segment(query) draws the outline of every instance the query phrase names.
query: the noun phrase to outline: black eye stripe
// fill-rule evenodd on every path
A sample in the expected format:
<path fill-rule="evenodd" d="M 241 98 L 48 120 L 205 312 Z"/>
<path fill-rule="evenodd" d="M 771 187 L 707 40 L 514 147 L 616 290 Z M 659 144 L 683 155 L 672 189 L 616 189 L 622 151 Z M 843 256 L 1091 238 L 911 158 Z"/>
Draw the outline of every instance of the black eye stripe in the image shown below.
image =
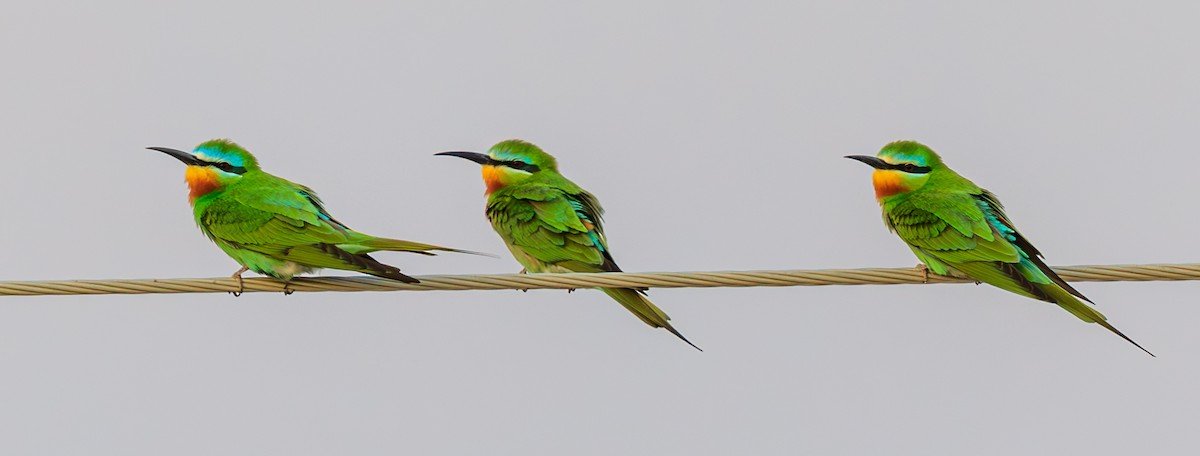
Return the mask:
<path fill-rule="evenodd" d="M 235 166 L 225 162 L 207 162 L 208 165 L 215 167 L 223 171 L 230 173 L 239 174 L 239 175 L 243 174 L 248 171 L 245 167 Z"/>
<path fill-rule="evenodd" d="M 909 173 L 919 174 L 923 174 L 931 172 L 931 167 L 925 166 L 917 166 L 911 163 L 904 163 L 900 164 L 888 164 L 887 169 L 897 170 Z"/>
<path fill-rule="evenodd" d="M 511 160 L 507 161 L 501 162 L 504 166 L 532 173 L 539 171 L 540 168 L 538 166 L 531 164 L 518 160 Z"/>

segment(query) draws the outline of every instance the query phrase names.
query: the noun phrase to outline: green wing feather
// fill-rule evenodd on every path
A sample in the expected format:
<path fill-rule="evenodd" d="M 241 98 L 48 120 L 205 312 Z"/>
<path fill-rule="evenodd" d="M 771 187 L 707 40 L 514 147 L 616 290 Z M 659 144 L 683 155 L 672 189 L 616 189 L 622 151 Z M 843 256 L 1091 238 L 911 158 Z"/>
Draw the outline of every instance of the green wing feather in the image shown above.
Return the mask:
<path fill-rule="evenodd" d="M 1031 284 L 1029 280 L 1010 265 L 1021 261 L 1021 253 L 988 223 L 984 213 L 972 202 L 972 198 L 965 194 L 944 194 L 939 196 L 950 201 L 940 201 L 931 204 L 926 200 L 914 199 L 889 211 L 887 219 L 888 225 L 917 255 L 935 273 L 944 274 L 947 266 L 962 272 L 978 280 L 1024 296 L 1054 302 Z"/>
<path fill-rule="evenodd" d="M 595 197 L 583 190 L 571 191 L 548 184 L 531 182 L 508 188 L 489 197 L 487 215 L 494 228 L 511 248 L 519 261 L 531 272 L 544 272 L 559 269 L 577 272 L 617 272 L 622 271 L 612 258 L 604 236 L 602 218 L 603 210 Z M 600 288 L 607 294 L 644 322 L 653 327 L 663 327 L 690 345 L 699 349 L 670 324 L 668 315 L 646 298 L 644 290 L 628 288 Z"/>
<path fill-rule="evenodd" d="M 548 185 L 529 183 L 490 199 L 487 213 L 495 229 L 505 241 L 541 264 L 522 264 L 532 271 L 540 271 L 547 265 L 553 265 L 576 272 L 615 272 L 620 270 L 612 260 L 604 240 L 601 217 L 602 211 L 591 195 L 584 192 L 572 194 Z"/>
<path fill-rule="evenodd" d="M 997 198 L 988 191 L 980 189 L 976 192 L 936 192 L 913 196 L 902 202 L 885 207 L 885 220 L 890 228 L 899 235 L 932 271 L 943 274 L 946 269 L 953 268 L 975 279 L 1023 296 L 1054 303 L 1086 322 L 1097 323 L 1141 349 L 1146 350 L 1107 322 L 1104 315 L 1083 301 L 1090 301 L 1049 268 L 1041 258 L 1041 253 L 1014 227 Z"/>
<path fill-rule="evenodd" d="M 371 237 L 350 230 L 333 218 L 325 211 L 315 193 L 304 186 L 268 183 L 256 185 L 252 182 L 243 182 L 225 190 L 214 198 L 197 205 L 197 221 L 204 233 L 228 251 L 243 249 L 281 261 L 289 261 L 313 268 L 327 268 L 349 270 L 407 282 L 417 282 L 413 278 L 400 273 L 399 269 L 379 262 L 365 254 L 353 251 L 343 246 L 355 246 Z M 274 275 L 269 269 L 260 272 Z"/>
<path fill-rule="evenodd" d="M 263 191 L 268 189 L 250 189 L 234 186 L 209 203 L 198 216 L 200 226 L 210 238 L 249 247 L 256 246 L 283 248 L 326 243 L 333 244 L 346 243 L 349 239 L 346 228 L 327 216 L 322 217 L 322 213 L 314 203 L 305 201 L 295 191 Z"/>

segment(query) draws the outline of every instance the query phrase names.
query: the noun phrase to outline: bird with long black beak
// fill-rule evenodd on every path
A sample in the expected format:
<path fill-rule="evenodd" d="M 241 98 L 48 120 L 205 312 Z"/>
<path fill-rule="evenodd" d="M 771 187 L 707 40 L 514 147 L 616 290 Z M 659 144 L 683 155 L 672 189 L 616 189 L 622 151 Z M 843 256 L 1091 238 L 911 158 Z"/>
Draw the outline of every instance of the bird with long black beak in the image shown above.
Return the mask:
<path fill-rule="evenodd" d="M 433 251 L 476 253 L 468 251 L 415 242 L 370 236 L 353 230 L 331 216 L 312 189 L 262 171 L 255 157 L 243 148 L 229 140 L 219 139 L 202 143 L 190 153 L 163 147 L 148 148 L 169 155 L 186 164 L 185 179 L 190 189 L 189 198 L 195 220 L 201 231 L 223 251 L 242 266 L 233 276 L 238 284 L 237 296 L 243 290 L 241 274 L 248 270 L 273 277 L 286 283 L 296 275 L 326 268 L 354 271 L 408 283 L 417 283 L 417 279 L 404 274 L 396 267 L 381 263 L 368 254 L 377 251 L 397 251 L 433 255 Z"/>
<path fill-rule="evenodd" d="M 533 144 L 519 140 L 509 140 L 498 143 L 486 153 L 455 151 L 435 154 L 463 158 L 482 165 L 482 174 L 487 193 L 486 216 L 517 261 L 530 273 L 563 272 L 620 272 L 605 239 L 601 218 L 603 210 L 594 196 L 560 174 L 555 158 Z M 673 327 L 667 314 L 647 299 L 645 289 L 625 288 L 599 288 L 648 325 L 663 328 L 694 347 L 700 349 Z"/>
<path fill-rule="evenodd" d="M 1146 352 L 1150 353 L 1106 321 L 1106 317 L 1087 303 L 1092 302 L 1064 280 L 1043 261 L 1041 253 L 1019 232 L 1006 214 L 998 198 L 946 166 L 939 155 L 924 145 L 911 141 L 897 141 L 884 146 L 877 156 L 854 155 L 845 157 L 868 164 L 875 169 L 872 178 L 876 198 L 882 209 L 886 225 L 903 240 L 928 270 L 941 275 L 954 275 L 955 271 L 974 279 L 1022 296 L 1054 303 L 1083 321 L 1100 325 Z"/>

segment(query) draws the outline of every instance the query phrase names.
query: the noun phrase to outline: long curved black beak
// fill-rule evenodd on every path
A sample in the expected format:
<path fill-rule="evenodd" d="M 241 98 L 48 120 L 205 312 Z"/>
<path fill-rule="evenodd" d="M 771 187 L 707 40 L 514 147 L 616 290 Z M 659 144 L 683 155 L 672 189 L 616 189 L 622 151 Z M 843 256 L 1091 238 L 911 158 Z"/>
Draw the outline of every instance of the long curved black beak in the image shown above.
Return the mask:
<path fill-rule="evenodd" d="M 494 165 L 496 161 L 486 154 L 473 152 L 457 151 L 449 151 L 434 154 L 438 156 L 453 156 L 469 160 L 482 165 Z"/>
<path fill-rule="evenodd" d="M 168 148 L 156 147 L 148 147 L 147 149 L 161 152 L 169 155 L 190 166 L 203 166 L 205 163 L 192 155 L 186 152 Z"/>
<path fill-rule="evenodd" d="M 864 163 L 877 169 L 884 169 L 888 167 L 888 163 L 878 158 L 873 156 L 857 155 L 852 155 L 848 156 L 845 156 L 845 158 L 856 160 Z"/>

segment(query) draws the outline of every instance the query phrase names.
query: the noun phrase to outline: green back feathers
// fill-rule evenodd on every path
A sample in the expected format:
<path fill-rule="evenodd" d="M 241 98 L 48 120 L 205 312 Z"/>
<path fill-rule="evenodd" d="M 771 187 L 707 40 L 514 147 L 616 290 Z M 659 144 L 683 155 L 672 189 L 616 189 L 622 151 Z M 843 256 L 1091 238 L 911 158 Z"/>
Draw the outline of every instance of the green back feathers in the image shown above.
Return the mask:
<path fill-rule="evenodd" d="M 381 250 L 413 252 L 430 255 L 432 250 L 461 251 L 444 247 L 400 240 L 374 237 L 354 231 L 329 215 L 321 201 L 312 189 L 262 171 L 253 155 L 233 141 L 218 139 L 205 142 L 196 147 L 193 154 L 204 161 L 205 171 L 200 171 L 197 179 L 218 179 L 221 183 L 193 201 L 196 221 L 205 235 L 241 264 L 256 272 L 287 280 L 296 274 L 319 268 L 330 268 L 354 271 L 406 282 L 416 282 L 396 268 L 376 261 L 368 253 Z"/>
<path fill-rule="evenodd" d="M 949 169 L 931 148 L 912 141 L 898 141 L 886 145 L 877 157 L 887 163 L 875 163 L 876 171 L 874 178 L 878 196 L 881 185 L 887 189 L 900 188 L 904 191 L 886 194 L 880 200 L 886 223 L 933 272 L 946 275 L 952 269 L 966 274 L 974 279 L 1026 297 L 1055 303 L 1083 321 L 1099 324 L 1138 347 L 1142 347 L 1106 322 L 1104 315 L 1084 302 L 1088 300 L 1044 263 L 1038 250 L 1015 228 L 997 197 Z M 925 169 L 913 171 L 901 164 L 911 164 Z"/>
<path fill-rule="evenodd" d="M 530 272 L 621 272 L 611 254 L 604 236 L 602 221 L 603 210 L 595 197 L 559 173 L 555 158 L 533 144 L 519 140 L 509 140 L 496 144 L 487 155 L 497 162 L 489 165 L 493 168 L 508 168 L 516 171 L 504 171 L 505 185 L 495 187 L 488 197 L 487 215 L 492 225 L 521 264 Z M 669 323 L 669 317 L 645 296 L 643 290 L 627 288 L 600 288 L 607 294 L 648 325 L 664 328 L 690 345 L 697 348 Z M 485 171 L 484 181 L 498 178 Z"/>

